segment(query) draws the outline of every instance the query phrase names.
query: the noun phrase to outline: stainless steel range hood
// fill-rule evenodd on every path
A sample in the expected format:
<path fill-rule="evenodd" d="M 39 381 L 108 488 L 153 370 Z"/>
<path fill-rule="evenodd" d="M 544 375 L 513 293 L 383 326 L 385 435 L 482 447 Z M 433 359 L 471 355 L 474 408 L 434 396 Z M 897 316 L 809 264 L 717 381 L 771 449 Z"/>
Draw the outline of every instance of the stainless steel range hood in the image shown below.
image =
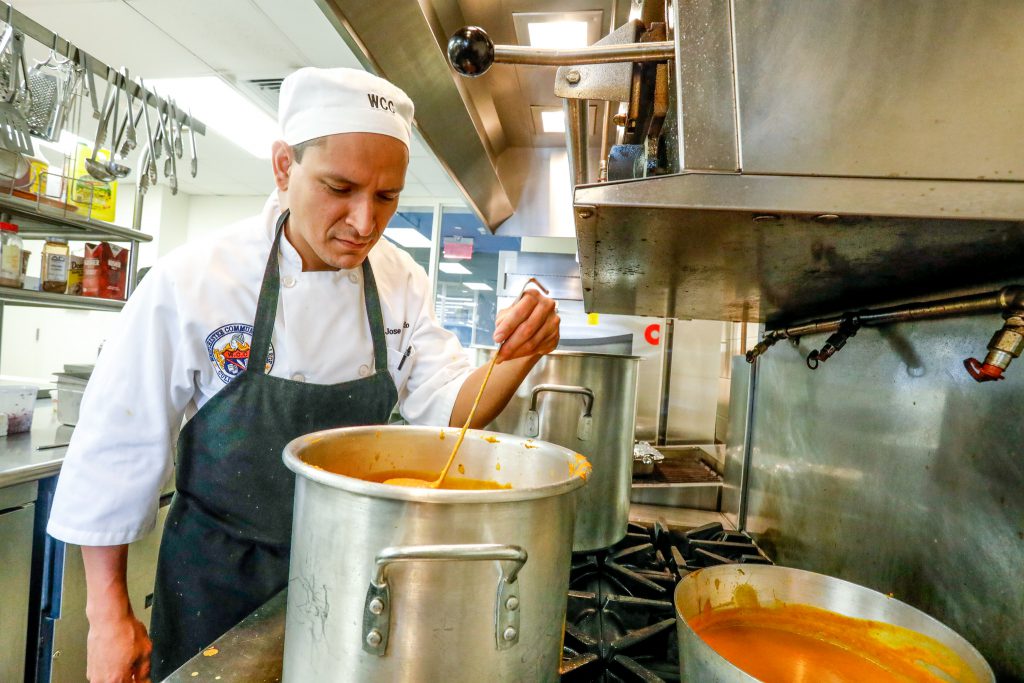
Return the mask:
<path fill-rule="evenodd" d="M 678 115 L 679 174 L 576 188 L 574 203 L 587 310 L 733 320 L 790 320 L 874 303 L 998 283 L 1024 274 L 1024 136 L 1019 135 L 1019 113 L 1024 110 L 1024 45 L 1014 28 L 1024 25 L 1024 6 L 985 0 L 969 3 L 788 0 L 784 2 L 690 0 L 676 3 L 674 85 Z"/>
<path fill-rule="evenodd" d="M 1024 274 L 1024 137 L 1018 133 L 1024 105 L 1024 41 L 1019 40 L 1024 4 L 979 0 L 970 3 L 789 0 L 676 0 L 670 17 L 656 17 L 661 3 L 638 3 L 643 26 L 666 19 L 664 33 L 675 45 L 675 58 L 667 62 L 669 110 L 655 140 L 613 148 L 610 164 L 618 181 L 577 186 L 573 203 L 586 306 L 591 311 L 707 319 L 787 321 L 905 298 L 996 284 Z M 599 98 L 595 68 L 503 66 L 478 79 L 458 79 L 444 62 L 442 44 L 463 22 L 484 25 L 497 42 L 514 43 L 508 5 L 480 0 L 400 0 L 381 9 L 351 0 L 317 0 L 352 32 L 379 71 L 410 91 L 419 106 L 418 121 L 428 140 L 493 230 L 513 209 L 544 235 L 542 203 L 552 204 L 551 192 L 524 189 L 538 163 L 521 161 L 535 149 L 562 145 L 524 128 L 524 113 L 535 98 Z M 581 9 L 582 3 L 532 0 L 525 9 Z M 547 93 L 514 82 L 541 74 Z M 627 2 L 605 13 L 622 26 Z M 498 163 L 513 148 L 519 163 Z M 630 95 L 639 91 L 636 66 Z M 591 133 L 588 148 L 593 152 L 598 135 Z"/>
<path fill-rule="evenodd" d="M 733 174 L 695 172 L 647 179 L 578 187 L 574 193 L 579 253 L 587 310 L 699 319 L 779 321 L 804 318 L 885 302 L 1001 282 L 1024 275 L 1024 190 L 1017 183 Z"/>
<path fill-rule="evenodd" d="M 561 110 L 561 99 L 553 94 L 554 67 L 521 66 L 498 70 L 480 79 L 462 79 L 449 67 L 444 48 L 451 33 L 467 23 L 491 26 L 497 40 L 517 42 L 513 12 L 507 4 L 484 0 L 391 0 L 377 4 L 360 0 L 316 0 L 317 4 L 368 69 L 404 88 L 416 104 L 416 125 L 428 145 L 462 191 L 471 207 L 492 231 L 502 226 L 502 234 L 572 237 L 571 189 L 567 181 L 569 171 L 564 156 L 564 134 L 543 132 L 538 126 L 538 109 Z M 598 19 L 604 28 L 626 21 L 629 0 L 521 0 L 515 4 L 514 13 L 585 11 Z M 596 158 L 600 136 L 594 127 L 591 154 Z"/>
<path fill-rule="evenodd" d="M 442 30 L 443 17 L 449 24 L 463 21 L 457 5 L 450 3 L 443 13 L 432 12 L 425 14 L 421 4 L 413 0 L 391 0 L 377 3 L 354 0 L 315 0 L 367 69 L 393 82 L 408 93 L 416 105 L 416 124 L 424 138 L 482 220 L 493 229 L 512 214 L 513 207 L 496 169 L 497 153 L 486 130 L 495 128 L 494 105 L 487 92 L 462 79 L 454 79 L 434 32 Z"/>

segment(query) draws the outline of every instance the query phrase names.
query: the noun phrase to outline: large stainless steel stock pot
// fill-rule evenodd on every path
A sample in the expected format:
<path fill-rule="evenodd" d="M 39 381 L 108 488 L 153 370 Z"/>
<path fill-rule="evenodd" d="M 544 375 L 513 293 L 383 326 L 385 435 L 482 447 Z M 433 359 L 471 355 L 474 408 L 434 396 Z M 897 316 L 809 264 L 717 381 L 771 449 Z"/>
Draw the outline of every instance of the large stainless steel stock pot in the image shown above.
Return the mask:
<path fill-rule="evenodd" d="M 457 438 L 458 430 L 421 427 L 373 426 L 322 431 L 293 440 L 284 451 L 285 464 L 297 474 L 292 541 L 283 677 L 286 682 L 421 681 L 558 681 L 575 511 L 575 490 L 584 485 L 591 466 L 571 449 L 519 437 L 470 429 L 451 474 L 512 485 L 502 490 L 405 489 L 362 479 L 389 470 L 439 472 Z"/>
<path fill-rule="evenodd" d="M 639 357 L 618 355 L 557 351 L 543 357 L 529 374 L 505 409 L 488 427 L 493 430 L 537 438 L 567 447 L 584 454 L 592 464 L 594 471 L 587 486 L 577 492 L 577 518 L 572 551 L 579 552 L 596 550 L 615 544 L 625 536 L 628 522 L 632 476 L 633 451 L 636 416 Z M 489 357 L 490 349 L 477 349 L 478 359 L 481 363 Z"/>

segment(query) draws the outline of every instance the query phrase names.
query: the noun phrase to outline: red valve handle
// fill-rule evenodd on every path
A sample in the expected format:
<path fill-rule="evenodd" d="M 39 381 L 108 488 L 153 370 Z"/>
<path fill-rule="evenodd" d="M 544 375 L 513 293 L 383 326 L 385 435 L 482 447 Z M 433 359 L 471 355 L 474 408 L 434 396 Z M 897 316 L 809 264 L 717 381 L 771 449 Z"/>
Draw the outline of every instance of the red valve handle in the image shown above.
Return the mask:
<path fill-rule="evenodd" d="M 996 381 L 1005 379 L 1002 373 L 1002 369 L 997 366 L 982 362 L 972 357 L 965 360 L 964 365 L 970 375 L 978 382 Z"/>

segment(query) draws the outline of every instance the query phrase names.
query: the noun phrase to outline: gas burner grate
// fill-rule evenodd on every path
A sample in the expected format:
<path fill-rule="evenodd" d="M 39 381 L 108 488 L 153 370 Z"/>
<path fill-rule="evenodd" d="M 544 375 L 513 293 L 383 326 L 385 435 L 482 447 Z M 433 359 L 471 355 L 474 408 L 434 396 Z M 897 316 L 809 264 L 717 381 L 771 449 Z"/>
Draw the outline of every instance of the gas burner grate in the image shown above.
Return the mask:
<path fill-rule="evenodd" d="M 630 522 L 625 539 L 611 548 L 593 553 L 574 555 L 570 575 L 561 683 L 671 683 L 679 681 L 678 651 L 672 591 L 681 576 L 701 567 L 724 563 L 771 563 L 745 533 L 725 530 L 721 524 L 711 524 L 684 532 L 669 529 L 657 521 L 651 528 Z"/>

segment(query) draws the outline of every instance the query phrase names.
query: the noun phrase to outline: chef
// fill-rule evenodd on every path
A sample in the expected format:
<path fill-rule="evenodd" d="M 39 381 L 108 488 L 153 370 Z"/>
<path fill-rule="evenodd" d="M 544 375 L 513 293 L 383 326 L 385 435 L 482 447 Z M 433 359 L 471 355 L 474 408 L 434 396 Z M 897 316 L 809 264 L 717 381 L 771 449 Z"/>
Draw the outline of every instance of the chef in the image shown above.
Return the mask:
<path fill-rule="evenodd" d="M 404 92 L 388 82 L 358 70 L 303 68 L 284 79 L 280 93 L 281 139 L 272 145 L 272 166 L 276 189 L 260 215 L 233 225 L 204 241 L 190 242 L 159 261 L 128 301 L 91 377 L 58 484 L 47 531 L 57 539 L 82 546 L 87 582 L 88 678 L 92 683 L 161 680 L 287 585 L 294 479 L 280 459 L 285 443 L 302 434 L 327 428 L 384 423 L 395 405 L 410 424 L 462 426 L 485 372 L 470 366 L 456 338 L 435 321 L 427 276 L 407 254 L 380 237 L 398 205 L 408 163 L 413 104 Z M 498 414 L 539 357 L 557 346 L 559 321 L 553 301 L 532 290 L 497 315 L 494 339 L 505 344 L 472 426 L 483 426 Z M 153 530 L 160 491 L 171 475 L 176 455 L 176 488 L 161 542 L 150 635 L 135 616 L 126 591 L 127 545 Z"/>

